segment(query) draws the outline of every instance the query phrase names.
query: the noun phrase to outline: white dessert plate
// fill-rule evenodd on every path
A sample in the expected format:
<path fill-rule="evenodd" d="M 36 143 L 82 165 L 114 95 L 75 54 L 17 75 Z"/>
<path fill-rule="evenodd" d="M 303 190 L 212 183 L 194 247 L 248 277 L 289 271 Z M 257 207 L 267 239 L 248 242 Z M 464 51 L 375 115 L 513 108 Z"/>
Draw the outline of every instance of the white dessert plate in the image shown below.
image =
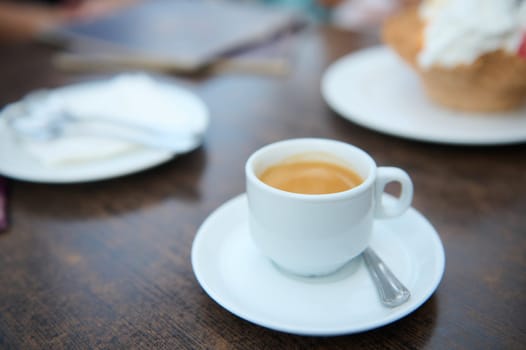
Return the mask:
<path fill-rule="evenodd" d="M 381 305 L 376 289 L 360 257 L 355 259 L 334 274 L 326 277 L 310 278 L 297 277 L 281 271 L 269 260 L 263 256 L 253 244 L 248 231 L 248 212 L 246 195 L 242 194 L 222 205 L 207 218 L 199 229 L 192 246 L 192 264 L 195 275 L 200 285 L 209 296 L 228 311 L 252 323 L 272 329 L 293 334 L 325 336 L 347 334 L 365 331 L 391 323 L 409 314 L 423 304 L 436 289 L 443 275 L 445 262 L 444 250 L 438 234 L 424 216 L 412 208 L 398 218 L 376 221 L 371 246 L 413 294 L 408 302 L 396 308 L 388 308 Z M 386 200 L 393 200 L 387 196 Z"/>
<path fill-rule="evenodd" d="M 429 100 L 422 89 L 418 76 L 389 47 L 381 46 L 366 49 L 344 56 L 329 67 L 323 77 L 321 87 L 323 97 L 330 107 L 344 118 L 364 127 L 390 135 L 416 140 L 447 144 L 470 145 L 490 145 L 520 143 L 526 141 L 526 105 L 521 109 L 511 112 L 480 114 L 458 112 L 438 106 Z"/>
<path fill-rule="evenodd" d="M 119 113 L 125 117 L 127 113 L 138 114 L 134 117 L 145 117 L 155 121 L 153 114 L 164 113 L 163 118 L 169 119 L 173 110 L 177 111 L 178 118 L 184 119 L 185 124 L 188 120 L 193 132 L 204 134 L 209 124 L 209 112 L 203 101 L 190 91 L 166 80 L 155 79 L 141 74 L 132 77 L 127 76 L 76 84 L 50 90 L 52 94 L 71 106 L 95 110 L 90 107 L 104 109 L 103 103 L 109 104 L 113 113 Z M 150 168 L 174 158 L 177 154 L 169 151 L 138 146 L 126 148 L 123 152 L 91 160 L 52 165 L 42 162 L 22 146 L 4 117 L 8 107 L 0 112 L 0 174 L 12 178 L 34 182 L 53 183 L 71 183 L 101 180 L 129 174 Z M 123 100 L 123 93 L 111 88 L 111 84 L 117 83 L 126 86 L 128 81 L 150 84 L 155 90 L 152 94 L 157 96 L 162 94 L 162 98 L 154 99 L 143 96 L 133 96 L 140 93 L 129 90 L 124 94 L 128 100 Z M 90 148 L 90 140 L 83 139 L 84 151 Z M 23 99 L 10 105 L 11 108 L 26 103 Z M 200 138 L 188 152 L 198 147 L 203 142 Z M 168 107 L 158 101 L 170 101 Z M 97 147 L 98 143 L 93 143 L 93 150 Z"/>

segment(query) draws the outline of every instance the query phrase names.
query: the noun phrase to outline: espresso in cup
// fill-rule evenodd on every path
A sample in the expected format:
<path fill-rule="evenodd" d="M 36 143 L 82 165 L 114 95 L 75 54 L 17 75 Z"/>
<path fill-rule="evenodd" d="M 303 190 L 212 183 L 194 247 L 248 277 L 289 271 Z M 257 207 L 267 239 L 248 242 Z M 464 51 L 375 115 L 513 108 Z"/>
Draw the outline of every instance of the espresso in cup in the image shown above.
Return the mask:
<path fill-rule="evenodd" d="M 250 236 L 260 252 L 283 270 L 302 276 L 322 276 L 336 271 L 365 250 L 371 239 L 374 219 L 396 217 L 402 214 L 410 206 L 413 193 L 413 185 L 407 173 L 401 169 L 390 167 L 378 167 L 373 159 L 364 151 L 350 144 L 328 139 L 305 138 L 281 141 L 263 147 L 252 154 L 247 161 L 245 168 L 249 217 Z M 401 187 L 400 196 L 389 201 L 382 200 L 386 183 L 398 182 Z"/>
<path fill-rule="evenodd" d="M 281 190 L 294 193 L 305 194 L 327 194 L 341 192 L 349 190 L 361 184 L 363 180 L 356 172 L 345 166 L 329 162 L 317 160 L 299 160 L 298 156 L 287 159 L 266 169 L 258 176 L 260 180 L 268 185 Z M 303 154 L 299 158 L 309 158 L 309 154 Z"/>

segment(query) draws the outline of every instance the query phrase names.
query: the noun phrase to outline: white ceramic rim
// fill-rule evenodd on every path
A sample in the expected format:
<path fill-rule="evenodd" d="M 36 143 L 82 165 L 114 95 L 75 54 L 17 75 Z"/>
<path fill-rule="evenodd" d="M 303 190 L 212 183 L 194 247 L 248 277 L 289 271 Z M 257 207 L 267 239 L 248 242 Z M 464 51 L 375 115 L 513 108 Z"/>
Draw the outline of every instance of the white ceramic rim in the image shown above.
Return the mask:
<path fill-rule="evenodd" d="M 297 138 L 284 140 L 269 144 L 254 152 L 248 159 L 245 166 L 245 172 L 247 180 L 262 190 L 267 191 L 276 195 L 291 199 L 297 199 L 315 202 L 339 200 L 345 199 L 359 195 L 368 189 L 373 185 L 376 177 L 377 167 L 376 163 L 372 157 L 366 152 L 360 148 L 344 142 L 335 140 L 320 138 Z M 254 169 L 254 163 L 261 157 L 267 153 L 293 143 L 324 143 L 338 146 L 348 148 L 355 152 L 365 159 L 368 164 L 368 175 L 361 184 L 348 190 L 340 192 L 325 194 L 304 194 L 289 192 L 275 188 L 264 183 L 256 175 Z M 318 151 L 311 149 L 306 149 L 305 153 Z"/>

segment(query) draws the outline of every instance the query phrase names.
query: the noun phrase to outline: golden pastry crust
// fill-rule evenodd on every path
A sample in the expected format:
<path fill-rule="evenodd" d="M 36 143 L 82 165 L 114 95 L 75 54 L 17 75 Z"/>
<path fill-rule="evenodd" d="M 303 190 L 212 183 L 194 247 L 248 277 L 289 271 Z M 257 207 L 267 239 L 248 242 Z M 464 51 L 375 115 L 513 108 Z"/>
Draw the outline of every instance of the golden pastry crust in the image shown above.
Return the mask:
<path fill-rule="evenodd" d="M 501 51 L 491 52 L 480 57 L 471 65 L 459 65 L 452 68 L 433 66 L 429 69 L 422 69 L 417 63 L 417 56 L 422 48 L 424 23 L 419 17 L 417 7 L 404 10 L 387 20 L 384 25 L 382 35 L 384 42 L 390 46 L 407 62 L 417 71 L 421 78 L 425 91 L 432 100 L 441 105 L 458 110 L 477 112 L 491 112 L 515 109 L 521 106 L 526 100 L 526 59 Z"/>
<path fill-rule="evenodd" d="M 424 23 L 418 15 L 418 7 L 414 6 L 401 11 L 387 19 L 384 24 L 382 30 L 382 38 L 385 43 L 391 47 L 407 62 L 412 66 L 416 68 L 416 60 L 418 53 L 422 48 L 423 40 Z"/>

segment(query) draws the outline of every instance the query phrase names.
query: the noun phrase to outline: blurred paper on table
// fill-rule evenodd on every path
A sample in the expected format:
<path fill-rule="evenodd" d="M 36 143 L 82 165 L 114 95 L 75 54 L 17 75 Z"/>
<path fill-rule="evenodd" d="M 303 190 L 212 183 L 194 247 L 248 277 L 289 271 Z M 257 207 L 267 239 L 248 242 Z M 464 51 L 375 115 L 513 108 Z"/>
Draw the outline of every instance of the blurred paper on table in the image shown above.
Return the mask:
<path fill-rule="evenodd" d="M 274 38 L 281 33 L 285 33 L 301 24 L 302 18 L 298 13 L 286 10 L 247 4 L 214 1 L 152 0 L 140 3 L 102 18 L 87 22 L 72 24 L 43 35 L 40 39 L 47 42 L 64 43 L 78 53 L 100 60 L 104 58 L 115 63 L 120 60 L 124 63 L 154 67 L 172 68 L 176 70 L 190 72 L 203 68 L 225 54 L 243 48 L 252 47 Z"/>

